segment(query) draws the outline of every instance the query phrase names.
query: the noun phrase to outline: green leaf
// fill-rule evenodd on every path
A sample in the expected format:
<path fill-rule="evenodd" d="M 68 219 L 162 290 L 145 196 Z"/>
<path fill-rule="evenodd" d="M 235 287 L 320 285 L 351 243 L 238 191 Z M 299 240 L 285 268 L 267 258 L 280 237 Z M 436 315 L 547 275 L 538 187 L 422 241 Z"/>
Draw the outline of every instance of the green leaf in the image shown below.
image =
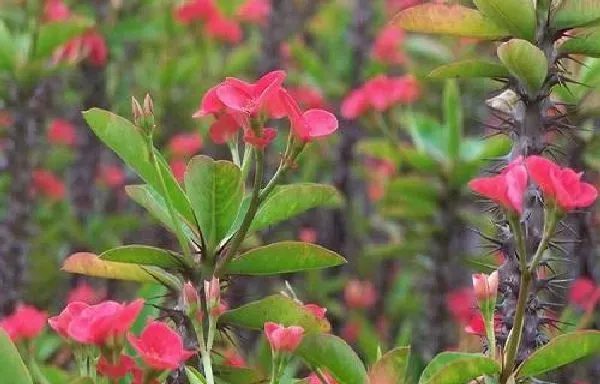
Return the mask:
<path fill-rule="evenodd" d="M 167 229 L 173 233 L 176 233 L 175 225 L 172 220 L 171 216 L 166 205 L 165 199 L 149 185 L 127 185 L 125 190 L 129 197 L 141 206 L 145 208 L 150 214 L 164 225 Z M 189 239 L 198 239 L 199 235 L 193 230 L 193 226 L 187 222 L 184 218 L 180 216 L 180 225 L 185 236 Z"/>
<path fill-rule="evenodd" d="M 499 373 L 501 368 L 497 362 L 481 354 L 477 354 L 454 352 L 442 352 L 435 357 L 427 366 L 423 372 L 418 384 L 450 384 L 465 383 L 478 377 L 486 375 L 493 375 Z"/>
<path fill-rule="evenodd" d="M 590 330 L 578 331 L 557 336 L 544 346 L 538 349 L 525 360 L 520 366 L 517 371 L 517 378 L 536 376 L 573 362 L 579 359 L 600 353 L 600 331 Z"/>
<path fill-rule="evenodd" d="M 401 12 L 394 18 L 393 23 L 398 26 L 408 31 L 425 33 L 449 35 L 494 40 L 509 36 L 508 32 L 495 24 L 476 10 L 458 5 L 426 4 L 422 4 L 407 9 Z"/>
<path fill-rule="evenodd" d="M 442 66 L 435 69 L 429 74 L 429 77 L 436 78 L 475 78 L 479 77 L 502 78 L 508 77 L 510 74 L 507 68 L 500 63 L 476 59 L 472 59 L 453 63 Z"/>
<path fill-rule="evenodd" d="M 253 329 L 263 329 L 264 323 L 269 321 L 282 324 L 285 326 L 297 325 L 303 327 L 307 333 L 316 332 L 328 332 L 330 328 L 330 323 L 326 320 L 321 320 L 315 317 L 313 313 L 308 310 L 289 297 L 280 294 L 276 294 L 257 301 L 252 302 L 226 312 L 219 318 L 219 321 L 238 326 Z"/>
<path fill-rule="evenodd" d="M 0 372 L 3 378 L 11 378 L 11 384 L 32 384 L 32 380 L 28 371 L 16 348 L 7 335 L 1 328 L 0 331 Z"/>
<path fill-rule="evenodd" d="M 211 255 L 220 241 L 225 237 L 235 220 L 243 198 L 244 192 L 243 182 L 240 168 L 229 161 L 215 161 L 209 157 L 200 155 L 193 158 L 189 163 L 185 173 L 185 188 L 190 200 L 204 240 Z"/>
<path fill-rule="evenodd" d="M 346 262 L 346 260 L 335 252 L 328 250 L 318 245 L 307 243 L 306 242 L 280 242 L 256 248 L 245 253 L 232 260 L 227 266 L 226 270 L 228 274 L 249 275 L 270 275 L 326 268 L 337 266 Z"/>
<path fill-rule="evenodd" d="M 349 345 L 343 340 L 335 335 L 327 334 L 313 334 L 305 336 L 301 344 L 295 353 L 303 359 L 313 370 L 320 369 L 327 370 L 337 382 L 347 384 L 364 384 L 368 382 L 367 374 L 363 364 L 359 358 Z"/>
<path fill-rule="evenodd" d="M 194 368 L 189 366 L 185 366 L 185 369 L 186 375 L 191 384 L 205 384 L 207 383 L 205 379 L 200 372 L 199 372 Z"/>
<path fill-rule="evenodd" d="M 111 279 L 124 280 L 142 282 L 156 282 L 156 279 L 141 266 L 133 264 L 129 264 L 102 260 L 95 254 L 84 252 L 79 252 L 68 257 L 63 264 L 62 270 L 66 272 Z"/>
<path fill-rule="evenodd" d="M 14 41 L 14 37 L 12 36 L 5 23 L 0 19 L 0 71 L 13 71 L 16 66 L 16 49 Z"/>
<path fill-rule="evenodd" d="M 554 13 L 550 21 L 550 26 L 558 30 L 570 29 L 572 28 L 585 26 L 600 20 L 600 0 L 564 0 Z"/>
<path fill-rule="evenodd" d="M 368 138 L 360 140 L 357 144 L 356 149 L 357 154 L 369 156 L 369 157 L 390 162 L 397 166 L 399 166 L 401 158 L 396 148 L 391 144 L 389 140 L 381 138 Z"/>
<path fill-rule="evenodd" d="M 571 54 L 581 54 L 589 57 L 600 58 L 600 27 L 596 27 L 598 28 L 586 29 L 576 33 L 561 44 L 558 49 L 559 52 L 566 55 Z"/>
<path fill-rule="evenodd" d="M 459 159 L 461 142 L 463 137 L 464 127 L 463 109 L 458 86 L 456 80 L 447 80 L 444 90 L 443 95 L 444 116 L 447 132 L 447 151 L 449 158 L 455 161 Z"/>
<path fill-rule="evenodd" d="M 33 55 L 34 59 L 45 59 L 49 57 L 53 54 L 54 50 L 66 43 L 73 38 L 83 33 L 93 25 L 93 24 L 90 20 L 82 18 L 69 18 L 71 19 L 41 24 L 37 36 L 37 40 L 35 46 L 35 50 Z"/>
<path fill-rule="evenodd" d="M 180 269 L 185 266 L 180 256 L 175 252 L 144 245 L 127 245 L 105 251 L 100 255 L 100 259 L 110 261 L 136 264 L 166 268 Z"/>
<path fill-rule="evenodd" d="M 513 39 L 499 46 L 497 53 L 501 61 L 508 69 L 513 76 L 517 78 L 530 95 L 534 95 L 539 91 L 543 84 L 548 73 L 548 64 L 544 53 L 537 47 L 525 40 Z"/>
<path fill-rule="evenodd" d="M 84 118 L 94 133 L 145 181 L 156 191 L 163 191 L 159 176 L 149 159 L 146 148 L 146 142 L 140 131 L 129 121 L 113 113 L 97 108 L 93 108 L 87 111 L 83 112 Z M 188 199 L 170 171 L 169 167 L 158 151 L 156 151 L 160 169 L 166 184 L 167 191 L 177 211 L 185 218 L 188 223 L 194 223 L 195 219 Z"/>
<path fill-rule="evenodd" d="M 328 185 L 307 183 L 293 184 L 278 186 L 271 193 L 260 207 L 250 228 L 253 231 L 259 230 L 296 216 L 310 209 L 318 207 L 323 207 L 332 208 L 341 206 L 343 202 L 343 198 L 339 192 L 333 187 Z"/>
<path fill-rule="evenodd" d="M 408 362 L 410 354 L 410 347 L 399 347 L 386 353 L 373 365 L 369 371 L 369 384 L 383 384 L 387 383 L 404 384 L 406 378 Z"/>
<path fill-rule="evenodd" d="M 484 15 L 488 17 L 496 24 L 502 27 L 508 31 L 515 37 L 522 38 L 530 41 L 534 40 L 536 32 L 536 12 L 532 1 L 528 0 L 474 0 L 475 5 Z"/>
<path fill-rule="evenodd" d="M 215 375 L 221 380 L 228 384 L 236 384 L 259 383 L 266 382 L 264 375 L 260 372 L 254 369 L 246 368 L 238 368 L 227 366 L 214 366 Z"/>

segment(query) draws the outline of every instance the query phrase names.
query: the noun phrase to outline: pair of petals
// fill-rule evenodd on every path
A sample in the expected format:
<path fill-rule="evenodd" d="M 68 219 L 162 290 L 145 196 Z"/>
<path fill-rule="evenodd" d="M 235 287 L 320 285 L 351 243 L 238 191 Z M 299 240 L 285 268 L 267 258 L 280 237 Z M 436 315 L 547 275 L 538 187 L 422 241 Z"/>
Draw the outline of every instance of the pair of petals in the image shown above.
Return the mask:
<path fill-rule="evenodd" d="M 498 176 L 476 178 L 469 183 L 469 187 L 475 192 L 496 202 L 504 208 L 508 210 L 522 214 L 523 210 L 523 199 L 525 191 L 527 187 L 528 179 L 527 170 L 521 158 L 510 163 Z"/>

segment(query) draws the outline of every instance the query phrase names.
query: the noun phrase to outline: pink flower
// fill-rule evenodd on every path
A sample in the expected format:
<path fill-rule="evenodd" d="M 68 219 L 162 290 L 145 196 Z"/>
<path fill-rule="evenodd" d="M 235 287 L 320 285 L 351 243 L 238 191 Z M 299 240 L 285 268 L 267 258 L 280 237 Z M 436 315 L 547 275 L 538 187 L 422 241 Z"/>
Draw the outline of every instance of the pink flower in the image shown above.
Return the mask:
<path fill-rule="evenodd" d="M 354 321 L 348 321 L 344 326 L 341 331 L 340 336 L 349 343 L 353 343 L 357 340 L 359 336 L 361 331 L 361 327 L 360 324 Z"/>
<path fill-rule="evenodd" d="M 234 44 L 239 43 L 242 39 L 243 36 L 241 28 L 237 22 L 226 18 L 219 13 L 215 13 L 206 24 L 206 34 L 216 40 L 227 43 Z"/>
<path fill-rule="evenodd" d="M 74 38 L 54 52 L 53 56 L 55 63 L 62 62 L 75 63 L 85 59 L 87 59 L 90 64 L 99 67 L 106 65 L 108 54 L 108 49 L 105 41 L 101 34 L 95 30 L 90 30 L 82 35 Z"/>
<path fill-rule="evenodd" d="M 59 315 L 49 318 L 48 322 L 51 328 L 60 335 L 66 338 L 70 338 L 68 331 L 70 325 L 74 318 L 78 316 L 83 310 L 89 307 L 89 305 L 85 303 L 81 302 L 72 302 L 67 305 Z"/>
<path fill-rule="evenodd" d="M 488 177 L 482 177 L 474 179 L 469 183 L 469 187 L 474 191 L 479 194 L 494 201 L 504 208 L 512 212 L 522 214 L 523 210 L 523 200 L 528 181 L 527 170 L 524 165 L 521 158 L 519 158 L 510 163 L 499 175 Z"/>
<path fill-rule="evenodd" d="M 374 58 L 384 63 L 391 64 L 402 64 L 405 60 L 405 55 L 399 50 L 404 40 L 405 34 L 403 30 L 393 25 L 390 25 L 381 30 L 374 43 L 371 54 Z"/>
<path fill-rule="evenodd" d="M 202 138 L 198 134 L 194 133 L 181 133 L 173 136 L 169 142 L 168 146 L 169 150 L 173 156 L 178 158 L 195 155 L 203 146 Z"/>
<path fill-rule="evenodd" d="M 38 336 L 43 330 L 47 320 L 47 316 L 46 312 L 37 310 L 35 307 L 27 305 L 19 304 L 15 309 L 14 313 L 0 321 L 0 328 L 4 329 L 11 339 L 13 341 L 18 341 L 23 339 L 30 340 Z"/>
<path fill-rule="evenodd" d="M 240 128 L 240 126 L 236 120 L 230 115 L 224 114 L 215 121 L 211 126 L 209 131 L 209 135 L 212 141 L 217 144 L 223 144 L 232 139 L 233 139 Z"/>
<path fill-rule="evenodd" d="M 326 315 L 327 309 L 316 304 L 304 304 L 303 307 L 311 312 L 314 316 L 320 320 L 326 319 Z"/>
<path fill-rule="evenodd" d="M 288 92 L 298 103 L 303 109 L 330 109 L 326 101 L 323 96 L 322 92 L 317 88 L 312 87 L 308 86 L 300 86 L 296 87 L 288 88 Z"/>
<path fill-rule="evenodd" d="M 57 201 L 61 200 L 65 197 L 66 189 L 64 183 L 56 176 L 52 172 L 45 170 L 38 169 L 33 171 L 32 178 L 34 188 L 37 192 L 46 197 L 52 201 Z"/>
<path fill-rule="evenodd" d="M 126 178 L 124 170 L 120 166 L 107 164 L 100 165 L 98 179 L 102 184 L 110 188 L 117 189 L 123 186 Z"/>
<path fill-rule="evenodd" d="M 136 366 L 134 359 L 131 357 L 123 354 L 119 356 L 117 361 L 114 363 L 108 361 L 105 356 L 101 355 L 97 365 L 97 372 L 101 375 L 115 380 L 119 379 L 123 377 L 133 370 Z"/>
<path fill-rule="evenodd" d="M 344 292 L 344 297 L 347 305 L 351 308 L 355 308 L 362 309 L 371 307 L 377 301 L 377 293 L 375 288 L 370 281 L 350 280 L 346 285 Z"/>
<path fill-rule="evenodd" d="M 171 171 L 173 174 L 175 178 L 179 183 L 183 183 L 186 169 L 187 167 L 186 162 L 183 160 L 175 159 L 177 160 L 171 160 L 169 164 Z"/>
<path fill-rule="evenodd" d="M 246 363 L 243 357 L 237 350 L 231 348 L 224 351 L 224 360 L 223 365 L 238 368 L 242 368 L 246 367 Z"/>
<path fill-rule="evenodd" d="M 600 289 L 593 280 L 585 277 L 581 277 L 574 281 L 569 292 L 569 301 L 586 311 L 594 308 L 600 298 Z"/>
<path fill-rule="evenodd" d="M 241 4 L 236 13 L 237 18 L 241 21 L 253 24 L 261 25 L 261 26 L 266 24 L 269 15 L 271 11 L 271 8 L 269 0 L 247 0 L 242 4 Z"/>
<path fill-rule="evenodd" d="M 166 324 L 158 321 L 152 321 L 146 327 L 138 338 L 131 334 L 128 335 L 128 339 L 132 346 L 139 354 L 146 365 L 154 370 L 160 371 L 177 369 L 184 362 L 197 352 L 184 350 L 182 337 Z"/>
<path fill-rule="evenodd" d="M 316 243 L 318 236 L 317 232 L 314 228 L 310 227 L 304 227 L 299 230 L 298 237 L 298 239 L 303 242 L 310 243 Z"/>
<path fill-rule="evenodd" d="M 472 274 L 474 292 L 477 299 L 480 301 L 495 299 L 497 295 L 498 285 L 498 271 L 495 271 L 489 275 L 487 275 L 482 273 Z"/>
<path fill-rule="evenodd" d="M 96 305 L 90 306 L 84 309 L 76 316 L 72 320 L 69 325 L 67 332 L 69 337 L 80 343 L 98 345 L 110 345 L 122 337 L 136 319 L 143 306 L 144 302 L 142 299 L 138 299 L 130 304 L 122 304 L 112 301 L 106 301 Z"/>
<path fill-rule="evenodd" d="M 43 14 L 43 19 L 48 22 L 52 22 L 61 21 L 68 19 L 71 15 L 70 11 L 66 4 L 63 3 L 62 0 L 45 0 Z"/>
<path fill-rule="evenodd" d="M 213 0 L 193 0 L 182 3 L 174 9 L 174 19 L 183 24 L 188 24 L 195 21 L 203 21 L 205 22 L 212 18 L 215 13 L 216 15 L 217 9 Z"/>
<path fill-rule="evenodd" d="M 554 162 L 539 156 L 529 156 L 526 160 L 526 164 L 529 174 L 535 183 L 539 186 L 547 200 L 557 205 L 563 211 L 570 211 L 575 209 L 588 207 L 594 203 L 598 195 L 597 189 L 593 185 L 581 181 L 582 173 L 577 173 L 569 168 L 562 168 Z"/>
<path fill-rule="evenodd" d="M 468 321 L 475 310 L 475 298 L 473 289 L 469 287 L 470 288 L 457 289 L 447 294 L 446 301 L 447 307 L 452 316 L 460 323 L 464 323 Z"/>
<path fill-rule="evenodd" d="M 278 324 L 271 322 L 264 323 L 264 332 L 274 352 L 282 351 L 287 352 L 294 352 L 300 344 L 303 338 L 304 330 L 302 327 L 296 326 L 285 327 L 280 324 Z"/>
<path fill-rule="evenodd" d="M 325 382 L 321 381 L 321 380 L 317 374 L 313 372 L 308 377 L 308 384 L 337 384 L 337 382 L 332 376 L 329 372 L 323 372 L 321 375 L 325 381 Z"/>
<path fill-rule="evenodd" d="M 72 147 L 76 144 L 77 136 L 74 128 L 72 124 L 66 120 L 60 119 L 54 119 L 50 124 L 47 135 L 48 139 L 51 144 L 63 145 L 65 146 Z"/>
<path fill-rule="evenodd" d="M 316 138 L 328 136 L 337 130 L 339 125 L 337 118 L 331 113 L 324 110 L 316 109 L 312 109 L 302 112 L 294 99 L 285 90 L 280 90 L 281 94 L 282 100 L 291 123 L 292 131 L 298 138 L 305 141 L 309 141 Z"/>
<path fill-rule="evenodd" d="M 276 138 L 277 132 L 274 128 L 264 128 L 260 137 L 255 134 L 253 130 L 250 129 L 245 132 L 244 138 L 244 142 L 248 143 L 258 148 L 265 148 L 269 144 Z"/>
<path fill-rule="evenodd" d="M 84 282 L 79 282 L 76 287 L 71 290 L 68 295 L 67 299 L 67 303 L 73 303 L 77 302 L 84 303 L 90 305 L 96 304 L 102 300 L 104 296 L 104 293 L 96 291 L 93 287 L 88 284 Z"/>
<path fill-rule="evenodd" d="M 480 335 L 485 335 L 486 331 L 485 330 L 485 323 L 482 313 L 477 311 L 478 312 L 473 312 L 464 328 L 465 332 L 469 334 Z"/>

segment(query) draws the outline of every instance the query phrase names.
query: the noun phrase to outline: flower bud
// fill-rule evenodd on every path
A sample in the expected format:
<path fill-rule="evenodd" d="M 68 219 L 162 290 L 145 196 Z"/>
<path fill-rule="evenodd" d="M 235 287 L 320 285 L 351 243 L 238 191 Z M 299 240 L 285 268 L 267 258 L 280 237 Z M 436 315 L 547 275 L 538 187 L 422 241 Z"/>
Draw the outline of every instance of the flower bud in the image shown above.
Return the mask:
<path fill-rule="evenodd" d="M 144 112 L 141 106 L 137 100 L 133 95 L 131 99 L 132 103 L 132 114 L 134 121 L 134 122 L 137 126 L 141 125 L 142 119 L 144 115 Z"/>
<path fill-rule="evenodd" d="M 210 310 L 220 304 L 220 283 L 219 279 L 213 276 L 213 277 L 210 281 L 206 280 L 204 282 L 204 287 L 207 305 L 208 309 Z"/>
<path fill-rule="evenodd" d="M 473 281 L 473 286 L 476 298 L 480 301 L 495 299 L 497 294 L 498 286 L 498 272 L 494 271 L 492 274 L 488 275 L 480 273 L 472 275 Z"/>
<path fill-rule="evenodd" d="M 147 94 L 143 102 L 143 109 L 142 107 L 135 97 L 132 97 L 132 111 L 133 119 L 135 124 L 142 132 L 148 136 L 152 134 L 154 129 L 155 125 L 154 109 L 152 100 L 149 94 Z"/>
<path fill-rule="evenodd" d="M 264 332 L 273 350 L 277 352 L 279 351 L 292 352 L 300 345 L 304 335 L 304 330 L 302 327 L 296 326 L 285 327 L 280 324 L 278 324 L 271 322 L 264 323 Z"/>
<path fill-rule="evenodd" d="M 184 303 L 186 307 L 186 309 L 190 309 L 192 311 L 198 308 L 199 304 L 199 297 L 196 289 L 192 283 L 188 281 L 183 286 L 183 291 L 182 289 Z"/>

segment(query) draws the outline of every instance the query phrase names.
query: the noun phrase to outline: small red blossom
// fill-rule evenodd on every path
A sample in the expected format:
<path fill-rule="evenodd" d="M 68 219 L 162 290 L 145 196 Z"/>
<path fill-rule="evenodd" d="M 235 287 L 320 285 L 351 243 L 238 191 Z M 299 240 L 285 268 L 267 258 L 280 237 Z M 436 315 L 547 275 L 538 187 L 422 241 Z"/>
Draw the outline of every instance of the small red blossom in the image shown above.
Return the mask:
<path fill-rule="evenodd" d="M 216 318 L 218 318 L 219 317 L 229 309 L 229 307 L 227 303 L 223 301 L 221 301 L 211 309 L 211 315 Z"/>
<path fill-rule="evenodd" d="M 261 137 L 257 136 L 252 129 L 247 130 L 244 136 L 244 142 L 248 143 L 258 148 L 264 148 L 270 144 L 277 136 L 277 131 L 272 128 L 264 128 Z"/>
<path fill-rule="evenodd" d="M 70 11 L 66 4 L 61 0 L 45 0 L 43 12 L 43 17 L 44 21 L 48 22 L 52 22 L 61 21 L 68 19 L 71 15 Z"/>
<path fill-rule="evenodd" d="M 476 335 L 485 335 L 486 332 L 485 327 L 485 323 L 482 313 L 477 311 L 472 313 L 464 329 L 466 333 Z"/>
<path fill-rule="evenodd" d="M 574 281 L 569 292 L 569 301 L 584 310 L 591 310 L 597 303 L 600 298 L 600 289 L 593 280 L 585 277 L 581 277 Z"/>
<path fill-rule="evenodd" d="M 354 321 L 348 321 L 344 326 L 341 331 L 340 334 L 343 339 L 349 343 L 354 343 L 358 338 L 360 334 L 361 330 L 361 325 L 358 323 Z"/>
<path fill-rule="evenodd" d="M 98 361 L 97 366 L 97 372 L 101 375 L 115 380 L 119 379 L 123 377 L 133 370 L 136 364 L 133 358 L 124 354 L 119 356 L 117 361 L 114 363 L 108 361 L 105 356 L 101 356 Z"/>
<path fill-rule="evenodd" d="M 400 49 L 404 41 L 405 35 L 403 30 L 393 25 L 389 25 L 382 29 L 378 35 L 374 43 L 371 54 L 373 58 L 387 64 L 402 64 L 405 60 L 405 56 Z"/>
<path fill-rule="evenodd" d="M 263 26 L 266 24 L 269 15 L 271 11 L 271 6 L 269 0 L 246 0 L 243 4 L 242 3 L 236 12 L 237 17 L 240 21 Z"/>
<path fill-rule="evenodd" d="M 66 192 L 66 188 L 63 182 L 55 175 L 50 171 L 38 169 L 33 171 L 32 178 L 33 184 L 35 191 L 52 201 L 57 201 L 62 200 L 65 196 Z"/>
<path fill-rule="evenodd" d="M 329 110 L 330 108 L 327 103 L 320 89 L 309 86 L 300 86 L 296 87 L 292 87 L 288 89 L 288 92 L 298 103 L 303 109 L 324 109 Z"/>
<path fill-rule="evenodd" d="M 307 141 L 317 138 L 328 136 L 337 130 L 339 125 L 337 118 L 331 113 L 327 111 L 319 109 L 311 109 L 303 113 L 297 103 L 289 93 L 282 89 L 280 92 L 281 99 L 291 123 L 292 131 L 296 137 L 302 140 Z"/>
<path fill-rule="evenodd" d="M 77 139 L 76 131 L 72 124 L 66 120 L 62 119 L 55 119 L 50 123 L 47 134 L 48 139 L 51 144 L 62 145 L 66 146 L 71 147 L 75 146 Z"/>
<path fill-rule="evenodd" d="M 243 37 L 242 29 L 236 21 L 228 19 L 219 13 L 215 13 L 206 24 L 206 34 L 216 40 L 227 43 L 234 44 L 239 43 Z"/>
<path fill-rule="evenodd" d="M 317 318 L 321 320 L 325 319 L 326 315 L 327 309 L 316 304 L 304 304 L 303 307 L 308 310 Z"/>
<path fill-rule="evenodd" d="M 65 338 L 70 338 L 69 333 L 69 327 L 74 318 L 75 318 L 85 309 L 89 307 L 89 305 L 85 303 L 81 302 L 72 302 L 67 305 L 59 315 L 51 317 L 48 320 L 49 325 L 54 331 L 60 335 Z"/>
<path fill-rule="evenodd" d="M 498 273 L 499 272 L 495 271 L 489 275 L 481 273 L 473 274 L 472 276 L 474 292 L 476 297 L 479 301 L 483 301 L 497 298 L 496 297 L 498 288 Z"/>
<path fill-rule="evenodd" d="M 29 305 L 19 304 L 15 309 L 14 313 L 0 321 L 0 328 L 3 328 L 12 341 L 27 340 L 35 339 L 44 329 L 47 319 L 47 315 L 45 311 L 40 311 L 34 307 Z"/>
<path fill-rule="evenodd" d="M 69 325 L 67 332 L 70 338 L 78 342 L 85 344 L 102 345 L 111 344 L 118 341 L 126 332 L 135 320 L 143 307 L 144 302 L 142 299 L 138 299 L 129 304 L 122 304 L 112 301 L 106 301 L 96 305 L 90 306 L 84 309 L 76 316 L 72 320 Z"/>
<path fill-rule="evenodd" d="M 293 352 L 300 344 L 304 335 L 304 330 L 302 327 L 296 326 L 285 327 L 280 324 L 278 324 L 271 322 L 264 323 L 264 332 L 273 350 L 276 352 L 282 351 L 287 352 Z"/>
<path fill-rule="evenodd" d="M 303 242 L 310 243 L 316 243 L 318 238 L 318 234 L 316 230 L 314 228 L 310 227 L 304 227 L 299 230 L 298 237 L 298 239 Z"/>
<path fill-rule="evenodd" d="M 180 159 L 175 159 L 177 160 L 171 160 L 169 163 L 170 168 L 175 178 L 179 183 L 183 183 L 186 169 L 187 166 L 185 161 Z"/>
<path fill-rule="evenodd" d="M 577 173 L 573 170 L 569 168 L 562 168 L 552 161 L 539 156 L 529 156 L 526 160 L 526 164 L 529 174 L 533 180 L 541 189 L 546 199 L 554 204 L 563 211 L 567 212 L 579 208 L 585 208 L 593 204 L 596 200 L 598 195 L 598 190 L 591 184 L 580 181 L 583 173 Z"/>
<path fill-rule="evenodd" d="M 238 368 L 242 368 L 246 367 L 246 363 L 244 358 L 243 357 L 237 350 L 231 348 L 226 350 L 223 354 L 224 358 L 224 360 L 223 365 Z"/>
<path fill-rule="evenodd" d="M 528 181 L 527 170 L 521 158 L 519 158 L 510 163 L 499 175 L 488 177 L 482 177 L 474 179 L 469 183 L 469 187 L 477 193 L 494 201 L 504 208 L 510 211 L 522 214 L 523 210 L 523 200 Z"/>
<path fill-rule="evenodd" d="M 321 374 L 322 378 L 326 381 L 323 382 L 316 373 L 313 372 L 308 376 L 307 381 L 308 379 L 308 384 L 337 384 L 337 382 L 332 376 L 329 372 L 322 372 Z"/>
<path fill-rule="evenodd" d="M 371 307 L 377 301 L 377 292 L 371 281 L 350 280 L 346 285 L 344 291 L 344 296 L 346 304 L 351 308 L 363 309 Z"/>
<path fill-rule="evenodd" d="M 224 114 L 217 119 L 211 126 L 209 131 L 209 135 L 212 141 L 217 144 L 223 144 L 232 139 L 236 137 L 235 135 L 241 127 L 235 119 L 230 115 Z"/>
<path fill-rule="evenodd" d="M 56 63 L 60 62 L 75 63 L 86 59 L 92 66 L 102 67 L 106 64 L 108 56 L 108 50 L 105 39 L 103 37 L 97 30 L 90 30 L 82 35 L 73 39 L 55 51 L 53 56 Z"/>
<path fill-rule="evenodd" d="M 154 370 L 160 371 L 177 369 L 184 362 L 197 352 L 184 350 L 183 341 L 180 335 L 163 322 L 153 321 L 147 325 L 138 338 L 131 334 L 128 335 L 128 339 L 132 346 L 139 354 L 146 365 Z"/>
<path fill-rule="evenodd" d="M 190 156 L 194 155 L 203 147 L 203 143 L 202 139 L 198 134 L 194 133 L 182 133 L 174 136 L 170 139 L 168 146 L 170 152 L 173 156 L 178 158 Z"/>
<path fill-rule="evenodd" d="M 174 11 L 174 19 L 183 24 L 188 24 L 195 21 L 201 21 L 206 22 L 212 18 L 218 11 L 214 3 L 214 0 L 190 0 L 192 1 L 187 1 L 176 7 Z"/>
<path fill-rule="evenodd" d="M 476 307 L 473 289 L 469 287 L 455 290 L 449 293 L 446 298 L 446 305 L 451 315 L 460 323 L 464 323 L 469 320 Z"/>
<path fill-rule="evenodd" d="M 115 189 L 121 188 L 125 184 L 126 176 L 124 171 L 122 167 L 116 165 L 108 164 L 102 164 L 99 168 L 98 177 L 98 181 L 102 184 L 110 188 Z"/>
<path fill-rule="evenodd" d="M 98 303 L 104 298 L 104 293 L 96 291 L 92 286 L 84 282 L 79 282 L 69 293 L 67 297 L 67 303 L 73 303 L 77 302 L 84 303 L 89 305 L 93 305 Z"/>

